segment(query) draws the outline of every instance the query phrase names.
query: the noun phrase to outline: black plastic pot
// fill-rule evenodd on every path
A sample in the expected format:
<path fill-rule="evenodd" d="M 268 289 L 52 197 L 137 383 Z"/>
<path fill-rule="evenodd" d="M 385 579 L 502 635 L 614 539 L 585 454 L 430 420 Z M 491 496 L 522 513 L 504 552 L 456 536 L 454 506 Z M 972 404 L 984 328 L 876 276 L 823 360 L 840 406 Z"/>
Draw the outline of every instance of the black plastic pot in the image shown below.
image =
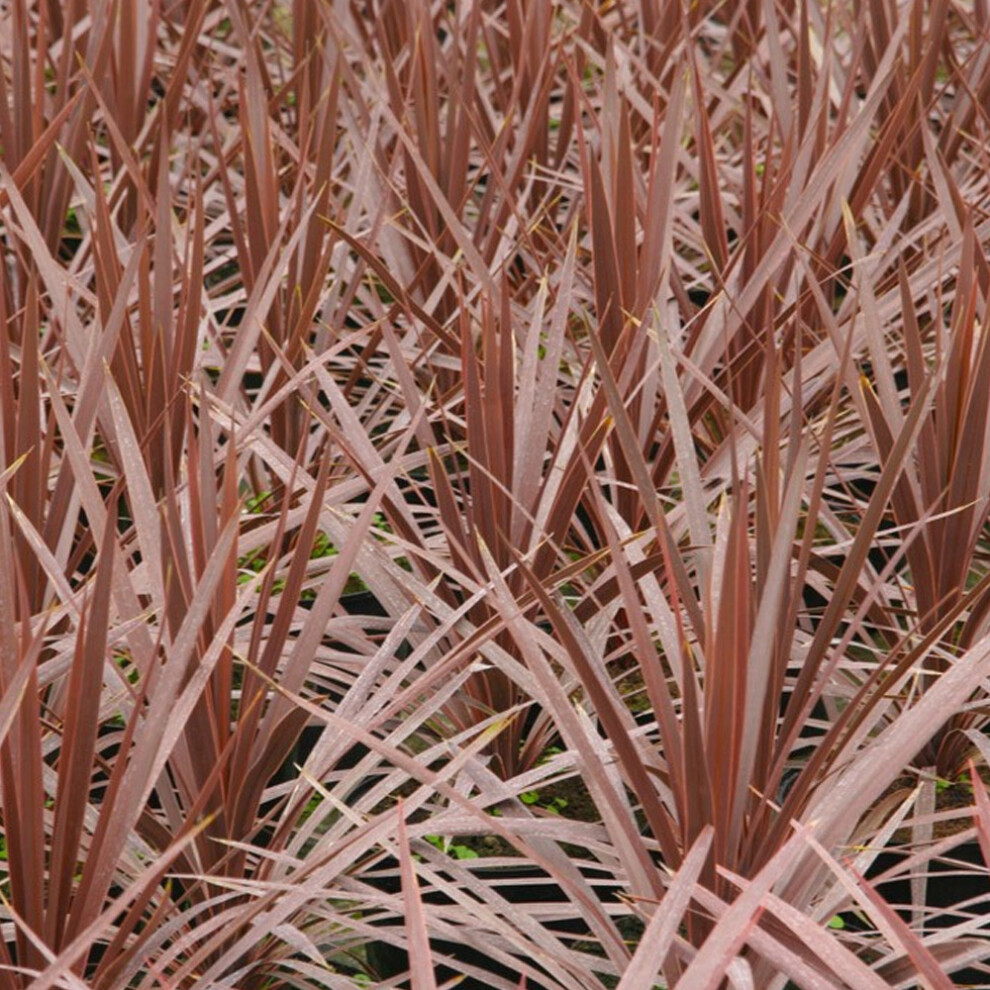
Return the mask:
<path fill-rule="evenodd" d="M 563 914 L 571 904 L 559 886 L 539 867 L 523 862 L 519 866 L 486 868 L 473 867 L 474 875 L 496 886 L 498 893 L 510 903 L 520 905 L 561 904 Z M 458 990 L 491 990 L 491 980 L 464 973 L 457 963 L 503 979 L 514 985 L 520 985 L 521 970 L 492 959 L 488 953 L 476 947 L 440 939 L 430 939 L 431 951 L 453 962 L 437 962 L 435 976 L 438 984 L 463 975 L 457 984 Z M 410 967 L 406 951 L 384 941 L 375 941 L 367 945 L 367 959 L 375 977 L 384 980 L 397 976 Z M 400 889 L 398 862 L 386 861 L 373 873 L 362 875 L 361 879 L 380 890 L 395 893 Z M 549 930 L 576 941 L 592 937 L 588 927 L 573 907 L 574 916 L 545 924 Z M 552 990 L 559 985 L 547 974 L 546 982 L 527 977 L 525 990 Z M 604 902 L 615 901 L 619 888 L 615 886 L 595 886 Z M 422 892 L 426 903 L 451 903 L 442 895 L 430 890 Z M 384 923 L 396 927 L 403 925 L 401 918 Z M 587 879 L 594 880 L 593 876 L 586 874 Z"/>
<path fill-rule="evenodd" d="M 925 907 L 938 910 L 938 915 L 926 921 L 926 928 L 946 928 L 963 920 L 963 912 L 990 916 L 990 877 L 985 870 L 981 850 L 977 841 L 958 845 L 944 857 L 950 862 L 935 861 L 929 865 Z M 905 861 L 907 854 L 900 852 L 886 851 L 879 854 L 867 873 L 867 879 L 874 883 L 877 890 L 906 923 L 911 923 L 911 885 L 909 877 L 878 882 L 879 877 Z M 955 984 L 961 987 L 990 987 L 990 967 L 973 966 L 949 972 Z M 842 914 L 843 922 L 852 930 L 862 929 L 862 923 L 854 912 Z M 990 962 L 990 941 L 988 941 L 985 959 Z"/>

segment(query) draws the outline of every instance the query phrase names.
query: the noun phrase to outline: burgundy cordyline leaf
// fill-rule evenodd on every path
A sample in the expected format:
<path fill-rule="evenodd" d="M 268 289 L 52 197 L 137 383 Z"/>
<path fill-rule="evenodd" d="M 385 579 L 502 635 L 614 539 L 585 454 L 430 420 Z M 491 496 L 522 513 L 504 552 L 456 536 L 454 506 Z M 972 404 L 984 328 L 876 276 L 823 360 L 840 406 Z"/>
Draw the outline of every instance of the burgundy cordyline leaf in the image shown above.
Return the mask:
<path fill-rule="evenodd" d="M 414 990 L 436 990 L 437 986 L 421 896 L 416 876 L 415 865 L 409 845 L 405 822 L 402 813 L 401 800 L 398 807 L 399 819 L 398 833 L 399 841 L 399 855 L 410 962 L 411 979 Z"/>

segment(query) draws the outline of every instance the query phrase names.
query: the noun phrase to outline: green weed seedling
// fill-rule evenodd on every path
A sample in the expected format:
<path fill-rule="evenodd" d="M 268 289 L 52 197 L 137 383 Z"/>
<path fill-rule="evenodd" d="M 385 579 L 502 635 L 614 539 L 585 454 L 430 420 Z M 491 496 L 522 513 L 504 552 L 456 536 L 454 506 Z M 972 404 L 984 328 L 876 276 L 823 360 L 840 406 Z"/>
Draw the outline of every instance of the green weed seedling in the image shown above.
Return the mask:
<path fill-rule="evenodd" d="M 456 859 L 461 860 L 478 858 L 478 853 L 467 845 L 452 842 L 451 837 L 447 837 L 438 835 L 427 835 L 423 838 L 436 848 L 445 854 L 451 856 Z"/>

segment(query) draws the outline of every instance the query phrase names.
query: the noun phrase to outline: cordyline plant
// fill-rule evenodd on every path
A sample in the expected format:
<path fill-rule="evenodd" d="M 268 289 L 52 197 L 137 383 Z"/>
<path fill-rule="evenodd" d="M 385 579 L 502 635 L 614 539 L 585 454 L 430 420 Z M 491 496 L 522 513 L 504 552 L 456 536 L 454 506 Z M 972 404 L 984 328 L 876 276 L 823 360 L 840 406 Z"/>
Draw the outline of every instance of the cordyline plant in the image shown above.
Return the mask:
<path fill-rule="evenodd" d="M 954 0 L 767 0 L 734 4 L 672 0 L 367 0 L 0 2 L 0 989 L 468 987 L 649 990 L 942 988 L 990 984 L 990 567 L 990 345 L 988 339 L 990 11 Z"/>

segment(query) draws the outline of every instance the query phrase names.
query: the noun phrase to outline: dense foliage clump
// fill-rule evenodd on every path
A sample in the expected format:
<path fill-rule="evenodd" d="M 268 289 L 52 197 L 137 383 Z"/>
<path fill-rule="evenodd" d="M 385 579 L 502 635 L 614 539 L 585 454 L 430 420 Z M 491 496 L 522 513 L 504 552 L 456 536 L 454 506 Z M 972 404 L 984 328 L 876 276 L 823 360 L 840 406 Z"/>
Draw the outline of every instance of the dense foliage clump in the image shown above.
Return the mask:
<path fill-rule="evenodd" d="M 984 1 L 359 0 L 0 0 L 0 990 L 435 987 L 651 990 L 944 988 L 990 982 L 990 744 L 990 264 L 990 14 Z"/>

